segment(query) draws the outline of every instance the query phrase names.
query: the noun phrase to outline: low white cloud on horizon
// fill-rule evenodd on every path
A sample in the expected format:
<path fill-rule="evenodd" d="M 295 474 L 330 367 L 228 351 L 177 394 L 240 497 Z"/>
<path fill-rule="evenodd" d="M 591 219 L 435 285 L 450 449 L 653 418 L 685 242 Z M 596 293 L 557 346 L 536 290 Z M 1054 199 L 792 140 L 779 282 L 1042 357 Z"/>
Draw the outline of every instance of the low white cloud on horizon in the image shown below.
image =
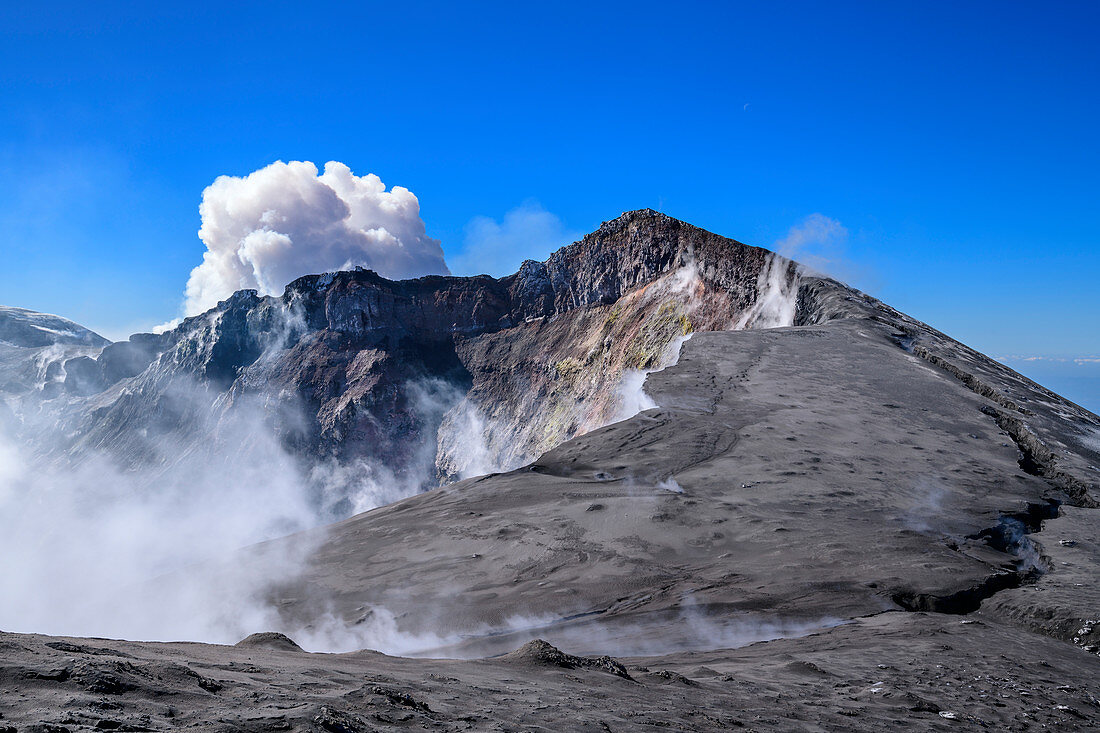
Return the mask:
<path fill-rule="evenodd" d="M 287 284 L 301 275 L 349 269 L 361 265 L 393 280 L 449 272 L 439 241 L 427 236 L 417 197 L 405 187 L 395 186 L 389 190 L 376 174 L 356 176 L 345 163 L 327 162 L 321 175 L 311 161 L 278 161 L 244 177 L 220 176 L 203 192 L 200 208 L 202 223 L 198 235 L 207 248 L 201 264 L 192 270 L 185 291 L 184 315 L 200 314 L 239 289 L 255 289 L 262 294 L 280 294 Z"/>
<path fill-rule="evenodd" d="M 1008 362 L 1044 362 L 1060 364 L 1072 364 L 1080 366 L 1100 364 L 1100 355 L 1091 354 L 1081 355 L 1046 355 L 1024 354 L 995 355 L 993 358 L 1003 363 Z"/>
<path fill-rule="evenodd" d="M 500 222 L 486 216 L 475 217 L 466 225 L 464 247 L 459 254 L 450 258 L 451 270 L 458 275 L 470 275 L 487 274 L 500 277 L 516 272 L 523 261 L 529 259 L 543 260 L 555 250 L 580 238 L 581 233 L 568 230 L 559 217 L 545 209 L 536 200 L 528 200 L 505 213 Z"/>

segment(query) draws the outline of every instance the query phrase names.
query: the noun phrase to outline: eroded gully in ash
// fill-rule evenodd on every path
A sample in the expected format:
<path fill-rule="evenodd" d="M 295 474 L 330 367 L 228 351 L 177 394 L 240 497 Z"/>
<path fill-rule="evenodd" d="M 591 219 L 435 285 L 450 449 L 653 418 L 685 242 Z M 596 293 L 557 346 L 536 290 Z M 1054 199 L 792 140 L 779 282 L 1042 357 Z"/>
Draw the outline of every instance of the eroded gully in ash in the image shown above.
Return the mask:
<path fill-rule="evenodd" d="M 1061 500 L 1044 497 L 1042 502 L 1028 503 L 1024 511 L 1003 514 L 995 525 L 968 536 L 967 539 L 982 540 L 993 549 L 1015 558 L 1015 569 L 995 572 L 973 587 L 945 595 L 902 590 L 892 595 L 892 600 L 904 610 L 964 615 L 977 611 L 985 600 L 1002 591 L 1036 582 L 1042 575 L 1053 570 L 1053 565 L 1029 535 L 1042 532 L 1044 521 L 1059 517 Z M 1020 454 L 1017 465 L 1027 474 L 1042 478 L 1054 489 L 1066 495 L 1070 506 L 1097 507 L 1081 481 L 1057 468 L 1055 455 L 1021 420 L 986 404 L 980 411 L 993 419 L 1000 429 L 1012 438 Z M 916 343 L 917 335 L 912 332 L 893 335 L 898 346 L 954 377 L 971 391 L 1006 408 L 1026 415 L 1030 413 L 972 374 Z"/>

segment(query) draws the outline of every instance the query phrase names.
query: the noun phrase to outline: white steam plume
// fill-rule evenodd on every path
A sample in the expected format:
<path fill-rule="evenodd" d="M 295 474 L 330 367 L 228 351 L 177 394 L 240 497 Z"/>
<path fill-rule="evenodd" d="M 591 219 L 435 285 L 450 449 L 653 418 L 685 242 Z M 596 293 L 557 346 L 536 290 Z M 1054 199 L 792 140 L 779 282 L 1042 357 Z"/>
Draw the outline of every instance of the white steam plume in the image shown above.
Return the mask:
<path fill-rule="evenodd" d="M 447 456 L 451 462 L 455 479 L 459 480 L 504 471 L 511 467 L 502 464 L 502 456 L 494 452 L 489 446 L 486 439 L 487 429 L 487 420 L 480 408 L 467 396 L 459 395 L 459 400 L 452 410 L 446 414 L 440 429 L 437 456 Z"/>
<path fill-rule="evenodd" d="M 794 324 L 801 271 L 805 268 L 824 271 L 831 261 L 819 253 L 833 247 L 847 237 L 847 231 L 840 223 L 816 212 L 790 229 L 785 237 L 777 241 L 774 246 L 775 254 L 769 254 L 765 265 L 758 277 L 758 293 L 756 302 L 733 323 L 733 330 L 786 327 Z M 789 268 L 789 258 L 800 260 L 792 276 Z"/>
<path fill-rule="evenodd" d="M 788 260 L 775 254 L 769 254 L 765 265 L 758 275 L 757 298 L 753 305 L 742 314 L 733 325 L 733 330 L 775 328 L 793 325 L 797 308 L 797 295 L 800 279 L 797 270 L 790 276 L 788 268 Z"/>
<path fill-rule="evenodd" d="M 323 640 L 282 618 L 266 593 L 301 574 L 322 534 L 312 533 L 293 542 L 253 544 L 331 522 L 334 507 L 345 513 L 364 511 L 416 493 L 430 476 L 416 469 L 398 476 L 366 455 L 345 463 L 307 461 L 284 450 L 270 424 L 273 410 L 292 413 L 296 406 L 272 400 L 269 395 L 237 395 L 230 410 L 203 385 L 179 376 L 169 388 L 172 406 L 187 426 L 186 439 L 177 431 L 148 435 L 140 450 L 151 459 L 137 471 L 124 469 L 110 452 L 89 452 L 76 461 L 57 456 L 65 443 L 46 413 L 40 426 L 24 422 L 20 434 L 0 421 L 0 556 L 5 558 L 0 575 L 0 629 L 33 633 L 233 643 L 255 631 L 278 630 L 320 645 Z M 450 403 L 429 404 L 441 386 L 409 384 L 422 419 L 431 424 Z M 409 645 L 382 623 L 363 641 L 398 650 Z M 421 452 L 429 465 L 435 441 L 426 440 Z"/>
<path fill-rule="evenodd" d="M 813 213 L 789 229 L 786 235 L 775 243 L 774 250 L 785 257 L 798 260 L 802 265 L 816 271 L 825 272 L 831 270 L 835 259 L 834 252 L 848 236 L 848 231 L 840 222 L 818 213 Z"/>
<path fill-rule="evenodd" d="M 241 409 L 222 428 L 223 444 L 185 456 L 167 472 L 122 470 L 106 455 L 92 455 L 76 465 L 46 461 L 30 447 L 0 433 L 0 553 L 6 558 L 0 578 L 0 627 L 15 631 L 157 639 L 196 639 L 233 642 L 260 620 L 263 610 L 251 597 L 267 583 L 297 565 L 298 559 L 282 558 L 269 568 L 272 575 L 228 578 L 196 573 L 164 586 L 164 594 L 151 592 L 146 583 L 194 564 L 216 563 L 242 546 L 306 528 L 319 520 L 294 461 L 281 450 L 256 411 Z"/>
<path fill-rule="evenodd" d="M 192 271 L 186 287 L 185 315 L 200 314 L 239 289 L 256 289 L 262 294 L 279 294 L 291 280 L 303 275 L 364 266 L 392 280 L 448 272 L 439 241 L 428 237 L 415 194 L 399 185 L 386 192 L 386 185 L 374 173 L 356 177 L 344 163 L 327 162 L 321 175 L 312 162 L 279 161 L 243 177 L 221 176 L 204 190 L 200 210 L 202 222 L 198 235 L 207 248 L 202 263 Z"/>
<path fill-rule="evenodd" d="M 494 626 L 483 625 L 459 631 L 413 634 L 389 628 L 393 614 L 385 609 L 372 609 L 368 630 L 328 628 L 314 640 L 304 636 L 317 647 L 341 651 L 362 648 L 362 641 L 380 642 L 376 648 L 387 653 L 434 658 L 475 659 L 507 653 L 534 639 L 542 639 L 569 653 L 618 657 L 661 656 L 686 652 L 736 648 L 764 641 L 801 637 L 823 632 L 849 622 L 833 617 L 796 618 L 746 613 L 727 614 L 715 612 L 688 596 L 676 611 L 658 611 L 618 617 L 574 619 L 574 614 L 563 613 L 532 616 L 515 615 Z"/>

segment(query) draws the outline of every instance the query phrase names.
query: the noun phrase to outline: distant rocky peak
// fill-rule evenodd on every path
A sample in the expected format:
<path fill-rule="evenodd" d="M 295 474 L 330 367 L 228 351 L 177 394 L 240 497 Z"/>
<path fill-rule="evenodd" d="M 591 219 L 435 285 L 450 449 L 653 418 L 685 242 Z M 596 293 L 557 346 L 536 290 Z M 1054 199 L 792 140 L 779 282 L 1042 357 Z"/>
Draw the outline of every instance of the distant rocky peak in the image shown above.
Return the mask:
<path fill-rule="evenodd" d="M 65 318 L 17 307 L 0 306 L 0 340 L 10 345 L 25 348 L 38 348 L 56 344 L 98 347 L 104 346 L 110 342 L 98 334 Z"/>

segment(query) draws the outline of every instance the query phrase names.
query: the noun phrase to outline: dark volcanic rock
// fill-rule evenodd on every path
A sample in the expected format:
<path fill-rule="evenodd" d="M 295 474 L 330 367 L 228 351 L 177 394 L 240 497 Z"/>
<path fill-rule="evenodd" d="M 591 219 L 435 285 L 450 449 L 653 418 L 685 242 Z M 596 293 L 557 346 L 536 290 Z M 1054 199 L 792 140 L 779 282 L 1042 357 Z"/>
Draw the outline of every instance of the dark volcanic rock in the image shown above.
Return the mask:
<path fill-rule="evenodd" d="M 106 384 L 113 384 L 123 379 L 135 376 L 145 370 L 164 349 L 168 339 L 154 334 L 134 334 L 129 337 L 128 341 L 108 344 L 96 359 L 103 372 L 103 379 Z"/>
<path fill-rule="evenodd" d="M 520 729 L 534 726 L 550 730 L 807 730 L 881 731 L 885 723 L 898 728 L 1095 731 L 1100 713 L 1091 685 L 1097 659 L 1072 646 L 995 623 L 960 623 L 959 617 L 893 612 L 860 619 L 817 636 L 779 640 L 747 647 L 628 660 L 634 670 L 642 664 L 655 672 L 634 674 L 634 681 L 585 669 L 499 658 L 471 661 L 393 658 L 377 654 L 288 654 L 210 645 L 103 642 L 140 659 L 147 673 L 140 688 L 112 696 L 86 692 L 74 681 L 27 680 L 11 683 L 7 672 L 14 666 L 40 663 L 44 637 L 0 634 L 0 643 L 19 642 L 0 656 L 0 685 L 20 691 L 4 697 L 3 722 L 23 731 L 41 724 L 87 730 L 101 720 L 120 721 L 128 730 L 359 731 Z M 191 665 L 233 677 L 234 684 L 213 695 L 170 673 L 183 658 Z M 695 674 L 704 665 L 706 677 Z"/>
<path fill-rule="evenodd" d="M 356 716 L 326 705 L 321 707 L 320 712 L 313 718 L 313 723 L 323 730 L 332 733 L 362 733 L 369 730 L 368 724 Z"/>
<path fill-rule="evenodd" d="M 289 651 L 300 652 L 304 650 L 288 637 L 281 633 L 275 632 L 258 632 L 250 635 L 235 645 L 242 648 L 253 648 L 277 651 Z"/>
<path fill-rule="evenodd" d="M 64 361 L 64 368 L 65 378 L 64 383 L 66 391 L 77 396 L 86 396 L 98 393 L 104 389 L 108 383 L 96 360 L 88 356 L 78 356 Z"/>
<path fill-rule="evenodd" d="M 511 652 L 500 657 L 500 661 L 536 665 L 549 665 L 569 669 L 587 668 L 600 670 L 628 680 L 633 680 L 623 664 L 607 656 L 593 657 L 581 657 L 564 653 L 544 640 L 536 639 Z"/>

